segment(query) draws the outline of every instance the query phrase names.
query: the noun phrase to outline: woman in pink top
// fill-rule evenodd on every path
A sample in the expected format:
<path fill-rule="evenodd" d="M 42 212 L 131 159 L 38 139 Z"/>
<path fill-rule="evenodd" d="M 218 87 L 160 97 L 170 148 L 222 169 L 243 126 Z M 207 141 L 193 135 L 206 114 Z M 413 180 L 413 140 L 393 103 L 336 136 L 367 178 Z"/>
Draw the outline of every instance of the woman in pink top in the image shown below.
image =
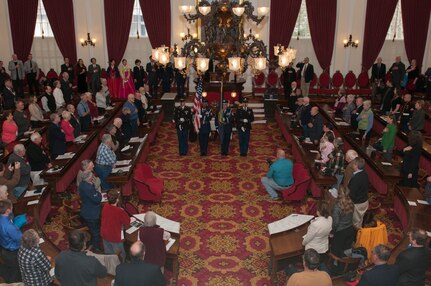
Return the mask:
<path fill-rule="evenodd" d="M 326 163 L 325 164 L 329 161 L 329 154 L 331 154 L 335 148 L 333 143 L 335 138 L 334 137 L 333 132 L 326 132 L 323 136 L 320 143 L 320 151 L 322 163 Z"/>
<path fill-rule="evenodd" d="M 63 130 L 65 134 L 65 138 L 67 143 L 71 142 L 75 139 L 74 134 L 74 128 L 71 124 L 70 121 L 71 115 L 69 111 L 63 111 L 62 114 L 62 120 L 60 126 L 62 130 Z"/>
<path fill-rule="evenodd" d="M 18 131 L 18 128 L 16 124 L 13 119 L 13 115 L 11 111 L 6 111 L 5 110 L 4 115 L 6 119 L 3 124 L 2 129 L 2 140 L 4 144 L 8 144 L 16 140 Z"/>

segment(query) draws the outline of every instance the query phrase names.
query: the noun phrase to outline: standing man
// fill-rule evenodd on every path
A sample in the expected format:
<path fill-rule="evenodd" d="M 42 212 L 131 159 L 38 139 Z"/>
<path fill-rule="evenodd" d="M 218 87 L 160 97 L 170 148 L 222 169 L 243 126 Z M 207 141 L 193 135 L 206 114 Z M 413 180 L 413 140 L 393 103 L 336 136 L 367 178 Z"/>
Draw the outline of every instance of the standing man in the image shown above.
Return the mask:
<path fill-rule="evenodd" d="M 407 133 L 410 131 L 409 128 L 408 124 L 412 116 L 415 109 L 415 104 L 413 104 L 411 94 L 406 93 L 408 94 L 404 94 L 403 99 L 403 104 L 400 110 L 401 115 L 400 116 L 400 121 L 399 128 L 400 126 L 400 131 Z"/>
<path fill-rule="evenodd" d="M 378 57 L 376 62 L 372 67 L 371 79 L 372 85 L 372 98 L 375 98 L 376 95 L 381 93 L 382 91 L 381 90 L 382 86 L 385 81 L 386 69 L 386 65 L 382 63 L 382 58 Z"/>
<path fill-rule="evenodd" d="M 22 138 L 24 135 L 24 133 L 30 130 L 30 120 L 27 115 L 27 112 L 24 111 L 25 105 L 24 107 L 24 103 L 22 100 L 18 100 L 15 105 L 16 109 L 13 115 L 13 118 L 18 128 L 18 138 Z"/>
<path fill-rule="evenodd" d="M 182 70 L 176 69 L 176 77 L 177 93 L 177 97 L 179 98 L 183 98 L 185 94 L 184 95 L 185 89 L 185 84 L 187 75 L 186 74 L 184 69 Z"/>
<path fill-rule="evenodd" d="M 301 62 L 296 65 L 297 68 L 299 68 L 299 72 L 301 83 L 301 89 L 303 97 L 308 97 L 309 91 L 310 82 L 311 82 L 314 76 L 314 69 L 313 65 L 309 64 L 309 59 L 307 56 L 301 64 Z"/>
<path fill-rule="evenodd" d="M 61 88 L 66 105 L 67 104 L 71 103 L 73 95 L 72 84 L 69 80 L 69 73 L 67 72 L 63 72 L 62 74 L 62 78 L 60 81 L 61 84 Z"/>
<path fill-rule="evenodd" d="M 353 175 L 348 184 L 348 189 L 350 190 L 349 195 L 351 199 L 354 204 L 353 223 L 354 226 L 359 229 L 362 228 L 362 224 L 364 215 L 368 208 L 369 203 L 368 200 L 368 190 L 369 186 L 368 175 L 364 170 L 365 164 L 365 160 L 359 157 L 354 159 L 352 166 L 353 170 Z"/>
<path fill-rule="evenodd" d="M 244 97 L 242 107 L 237 110 L 236 117 L 238 135 L 240 148 L 240 156 L 247 156 L 249 145 L 250 138 L 251 124 L 254 120 L 254 115 L 252 109 L 248 108 L 248 99 Z"/>
<path fill-rule="evenodd" d="M 91 58 L 91 63 L 88 68 L 88 72 L 90 76 L 90 84 L 93 97 L 94 100 L 96 93 L 100 90 L 100 86 L 101 70 L 100 65 L 97 64 L 95 58 Z"/>
<path fill-rule="evenodd" d="M 180 106 L 175 108 L 174 115 L 174 122 L 176 126 L 179 146 L 179 154 L 182 156 L 187 155 L 188 149 L 188 132 L 191 125 L 192 119 L 192 112 L 190 107 L 185 106 L 185 100 L 180 98 Z"/>
<path fill-rule="evenodd" d="M 311 108 L 310 101 L 309 97 L 304 97 L 303 100 L 303 107 L 302 111 L 300 115 L 300 125 L 302 126 L 303 130 L 303 137 L 308 141 L 310 137 L 309 130 L 309 124 L 311 121 Z"/>
<path fill-rule="evenodd" d="M 69 76 L 69 80 L 73 82 L 74 82 L 75 77 L 74 68 L 69 62 L 69 58 L 67 57 L 65 57 L 64 60 L 64 64 L 61 65 L 61 74 L 64 74 L 62 73 L 67 72 Z"/>
<path fill-rule="evenodd" d="M 91 118 L 90 111 L 87 100 L 87 93 L 83 93 L 85 94 L 81 94 L 81 100 L 78 105 L 77 108 L 78 114 L 80 119 L 81 131 L 81 132 L 85 132 L 89 131 L 89 129 L 91 122 Z"/>
<path fill-rule="evenodd" d="M 141 66 L 141 61 L 140 59 L 136 59 L 135 62 L 135 66 L 133 69 L 133 77 L 136 91 L 137 90 L 139 90 L 144 84 L 145 75 L 145 71 L 143 66 Z"/>
<path fill-rule="evenodd" d="M 39 86 L 38 82 L 39 74 L 39 68 L 37 62 L 33 61 L 32 58 L 32 54 L 29 54 L 28 59 L 24 64 L 24 69 L 27 76 L 27 81 L 30 95 L 33 95 L 33 86 L 35 90 L 35 93 L 38 97 L 39 93 Z"/>
<path fill-rule="evenodd" d="M 8 68 L 11 73 L 11 78 L 13 83 L 14 89 L 19 97 L 24 98 L 23 80 L 25 76 L 24 66 L 22 61 L 18 59 L 17 55 L 13 53 L 12 58 L 12 59 L 9 63 Z"/>
<path fill-rule="evenodd" d="M 5 82 L 5 87 L 2 91 L 3 99 L 3 109 L 5 110 L 9 110 L 13 109 L 14 105 L 15 105 L 16 93 L 12 86 L 13 86 L 12 80 L 10 79 L 6 79 Z"/>
<path fill-rule="evenodd" d="M 401 57 L 399 56 L 397 56 L 395 60 L 395 64 L 394 62 L 389 70 L 389 71 L 391 74 L 391 79 L 394 86 L 394 87 L 399 88 L 401 87 L 401 83 L 403 80 L 405 73 L 405 67 L 404 63 L 401 62 Z"/>
<path fill-rule="evenodd" d="M 135 95 L 133 94 L 129 94 L 128 96 L 128 100 L 124 103 L 123 108 L 127 108 L 130 109 L 130 113 L 129 117 L 131 126 L 131 135 L 132 137 L 137 135 L 138 131 L 139 119 L 139 114 L 137 106 L 135 104 Z"/>
<path fill-rule="evenodd" d="M 212 120 L 213 116 L 212 109 L 208 104 L 208 103 L 207 99 L 203 98 L 202 101 L 203 106 L 200 117 L 200 125 L 199 134 L 200 154 L 201 156 L 205 156 L 207 155 L 208 147 L 209 135 L 211 130 L 210 121 Z"/>
<path fill-rule="evenodd" d="M 283 80 L 285 98 L 288 99 L 289 97 L 292 93 L 292 83 L 296 81 L 296 72 L 294 68 L 293 67 L 293 62 L 290 62 L 286 69 L 285 69 L 283 73 L 284 81 Z"/>
<path fill-rule="evenodd" d="M 429 266 L 430 256 L 429 250 L 426 246 L 427 242 L 427 235 L 425 231 L 421 229 L 417 228 L 413 228 L 409 234 L 409 238 L 410 242 L 409 247 L 398 255 L 395 263 L 399 268 L 399 273 L 398 286 L 415 286 L 424 285 L 425 279 L 425 274 Z"/>
<path fill-rule="evenodd" d="M 221 148 L 221 154 L 222 156 L 226 156 L 228 155 L 230 140 L 231 140 L 232 128 L 233 119 L 234 119 L 232 111 L 229 107 L 229 104 L 227 100 L 223 100 L 222 105 L 223 103 L 222 110 L 217 111 L 216 124 L 220 136 Z"/>
<path fill-rule="evenodd" d="M 18 251 L 20 247 L 22 234 L 18 227 L 14 225 L 11 219 L 13 206 L 11 200 L 0 200 L 0 243 L 1 255 L 3 262 L 0 266 L 0 276 L 2 276 L 6 283 L 13 283 L 22 281 L 18 262 Z"/>
<path fill-rule="evenodd" d="M 146 71 L 148 75 L 148 80 L 150 91 L 150 95 L 154 98 L 158 97 L 157 96 L 158 84 L 159 79 L 158 78 L 158 67 L 155 62 L 152 58 L 152 56 L 149 57 L 150 61 L 150 62 L 147 63 L 146 67 Z"/>

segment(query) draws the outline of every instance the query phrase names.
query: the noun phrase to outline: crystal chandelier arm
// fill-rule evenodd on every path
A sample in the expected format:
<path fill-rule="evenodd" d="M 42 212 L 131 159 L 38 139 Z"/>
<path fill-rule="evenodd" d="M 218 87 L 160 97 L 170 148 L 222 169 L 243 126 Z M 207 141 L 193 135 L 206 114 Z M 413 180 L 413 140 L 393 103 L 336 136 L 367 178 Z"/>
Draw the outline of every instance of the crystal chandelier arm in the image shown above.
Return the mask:
<path fill-rule="evenodd" d="M 256 25 L 260 24 L 260 23 L 265 17 L 266 16 L 259 17 L 258 15 L 254 15 L 254 8 L 253 4 L 249 1 L 244 1 L 243 4 L 245 8 L 245 12 L 244 13 L 246 17 L 256 23 Z"/>
<path fill-rule="evenodd" d="M 194 14 L 187 13 L 189 14 L 184 14 L 185 19 L 190 23 L 194 22 L 200 18 L 203 18 L 208 16 L 212 14 L 214 10 L 214 2 L 212 3 L 207 2 L 209 1 L 204 0 L 202 1 L 200 1 L 198 5 L 195 6 L 196 13 Z M 207 15 L 203 15 L 199 10 L 199 6 L 200 8 L 202 6 L 206 6 L 211 7 L 210 11 Z"/>

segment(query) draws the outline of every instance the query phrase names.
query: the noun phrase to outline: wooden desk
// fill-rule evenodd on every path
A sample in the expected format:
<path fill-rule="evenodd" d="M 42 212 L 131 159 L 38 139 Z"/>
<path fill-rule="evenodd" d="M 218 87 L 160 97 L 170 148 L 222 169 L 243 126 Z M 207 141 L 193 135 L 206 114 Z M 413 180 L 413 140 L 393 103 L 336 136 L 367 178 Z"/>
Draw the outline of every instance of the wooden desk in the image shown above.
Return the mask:
<path fill-rule="evenodd" d="M 368 175 L 371 184 L 380 194 L 388 194 L 400 180 L 400 174 L 398 168 L 395 166 L 386 166 L 382 164 L 384 158 L 372 158 L 368 156 L 361 143 L 363 141 L 357 139 L 351 135 L 352 130 L 351 126 L 337 125 L 338 120 L 335 119 L 335 113 L 332 112 L 332 108 L 325 104 L 320 106 L 319 105 L 320 112 L 327 120 L 333 124 L 337 133 L 343 137 L 345 148 L 356 150 L 360 157 L 364 158 L 366 164 L 365 169 Z M 378 136 L 377 132 L 372 131 L 372 137 Z"/>
<path fill-rule="evenodd" d="M 279 264 L 282 260 L 301 255 L 304 251 L 304 246 L 302 245 L 303 237 L 306 234 L 309 223 L 306 223 L 295 229 L 271 235 L 269 240 L 271 251 L 271 279 L 272 285 L 278 285 L 278 279 L 277 275 Z"/>

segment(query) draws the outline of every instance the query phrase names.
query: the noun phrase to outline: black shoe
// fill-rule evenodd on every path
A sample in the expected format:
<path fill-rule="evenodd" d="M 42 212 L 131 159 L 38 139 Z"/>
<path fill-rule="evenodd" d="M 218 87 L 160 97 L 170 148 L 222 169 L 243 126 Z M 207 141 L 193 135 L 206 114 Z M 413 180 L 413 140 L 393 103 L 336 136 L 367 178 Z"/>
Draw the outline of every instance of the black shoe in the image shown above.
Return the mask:
<path fill-rule="evenodd" d="M 242 156 L 244 157 L 248 155 L 246 153 L 242 153 L 242 154 L 239 155 Z"/>
<path fill-rule="evenodd" d="M 207 153 L 200 153 L 200 156 L 207 156 Z"/>
<path fill-rule="evenodd" d="M 229 154 L 225 153 L 221 153 L 222 156 L 227 156 Z"/>

